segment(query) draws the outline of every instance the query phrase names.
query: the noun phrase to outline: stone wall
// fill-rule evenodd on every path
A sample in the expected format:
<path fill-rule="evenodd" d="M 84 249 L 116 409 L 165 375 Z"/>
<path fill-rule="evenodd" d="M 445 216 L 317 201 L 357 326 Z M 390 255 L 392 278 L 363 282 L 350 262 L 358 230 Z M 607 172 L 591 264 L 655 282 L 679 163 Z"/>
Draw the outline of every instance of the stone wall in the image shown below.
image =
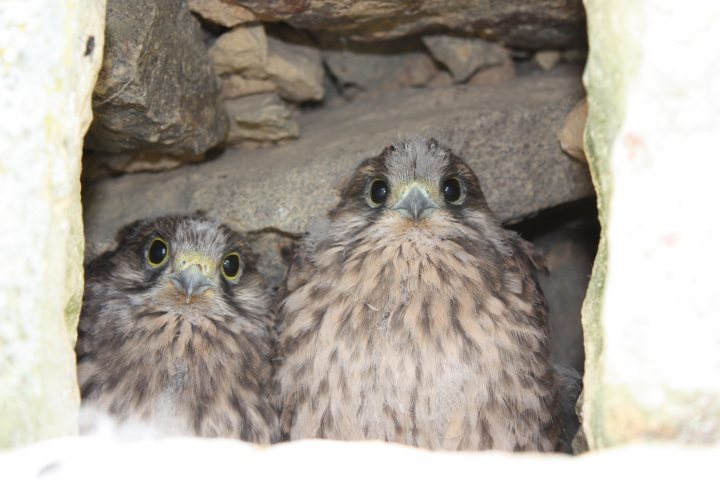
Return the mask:
<path fill-rule="evenodd" d="M 0 374 L 0 448 L 22 444 L 77 431 L 78 396 L 73 348 L 82 293 L 83 228 L 80 195 L 80 172 L 83 138 L 91 118 L 90 99 L 103 51 L 105 1 L 101 0 L 17 0 L 0 2 L 0 185 Z"/>

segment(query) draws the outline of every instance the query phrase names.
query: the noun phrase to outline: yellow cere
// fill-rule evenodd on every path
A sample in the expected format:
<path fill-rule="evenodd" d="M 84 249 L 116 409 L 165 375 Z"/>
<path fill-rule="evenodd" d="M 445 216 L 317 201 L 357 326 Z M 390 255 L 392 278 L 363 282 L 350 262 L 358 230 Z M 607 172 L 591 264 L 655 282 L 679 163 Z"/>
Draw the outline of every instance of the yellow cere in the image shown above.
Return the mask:
<path fill-rule="evenodd" d="M 177 254 L 174 264 L 176 270 L 181 271 L 193 265 L 198 265 L 205 276 L 209 276 L 214 273 L 217 268 L 217 264 L 211 257 L 195 252 L 183 252 Z"/>
<path fill-rule="evenodd" d="M 438 185 L 430 184 L 432 183 L 421 181 L 415 180 L 399 186 L 399 188 L 396 188 L 396 192 L 393 191 L 391 186 L 391 195 L 396 199 L 395 203 L 403 198 L 406 194 L 413 186 L 417 186 L 422 188 L 428 195 L 433 201 L 438 201 L 440 197 L 440 193 Z"/>

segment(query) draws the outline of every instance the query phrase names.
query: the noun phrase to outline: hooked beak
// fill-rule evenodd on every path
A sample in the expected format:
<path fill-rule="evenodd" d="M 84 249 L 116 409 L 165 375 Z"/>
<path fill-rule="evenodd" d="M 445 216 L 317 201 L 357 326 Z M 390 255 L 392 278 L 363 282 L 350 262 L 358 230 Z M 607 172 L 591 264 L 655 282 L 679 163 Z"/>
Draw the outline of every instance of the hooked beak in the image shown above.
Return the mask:
<path fill-rule="evenodd" d="M 193 264 L 182 270 L 174 274 L 170 277 L 172 282 L 179 292 L 185 294 L 187 298 L 185 302 L 189 304 L 194 295 L 198 295 L 202 293 L 212 286 L 212 282 L 202 273 L 201 268 L 197 265 Z"/>
<path fill-rule="evenodd" d="M 405 218 L 411 219 L 416 222 L 425 217 L 431 212 L 439 206 L 430 198 L 425 189 L 418 185 L 413 185 L 404 193 L 402 197 L 392 208 Z"/>

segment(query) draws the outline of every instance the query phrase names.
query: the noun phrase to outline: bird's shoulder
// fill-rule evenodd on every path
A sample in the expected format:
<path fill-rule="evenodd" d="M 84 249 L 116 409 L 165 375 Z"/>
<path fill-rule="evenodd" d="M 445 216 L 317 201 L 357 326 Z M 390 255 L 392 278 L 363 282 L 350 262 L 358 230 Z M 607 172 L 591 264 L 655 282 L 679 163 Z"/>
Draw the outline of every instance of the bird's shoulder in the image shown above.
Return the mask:
<path fill-rule="evenodd" d="M 280 287 L 278 294 L 278 298 L 282 299 L 307 283 L 317 270 L 316 256 L 317 252 L 327 247 L 330 242 L 330 223 L 328 219 L 317 219 L 311 223 L 306 232 L 296 245 L 283 282 Z"/>
<path fill-rule="evenodd" d="M 508 232 L 508 242 L 511 250 L 511 254 L 506 260 L 506 264 L 513 269 L 527 269 L 537 274 L 548 274 L 547 264 L 544 256 L 534 244 L 523 238 L 516 232 Z"/>

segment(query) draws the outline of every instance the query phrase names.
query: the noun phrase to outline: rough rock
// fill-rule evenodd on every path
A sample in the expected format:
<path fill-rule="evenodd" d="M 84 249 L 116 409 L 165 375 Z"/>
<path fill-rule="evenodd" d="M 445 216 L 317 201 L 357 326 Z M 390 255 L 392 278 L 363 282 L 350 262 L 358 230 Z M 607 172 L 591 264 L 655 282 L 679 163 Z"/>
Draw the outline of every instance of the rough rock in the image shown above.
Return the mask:
<path fill-rule="evenodd" d="M 479 70 L 504 64 L 510 60 L 508 52 L 502 46 L 477 38 L 467 38 L 444 35 L 431 35 L 422 37 L 423 42 L 436 60 L 445 65 L 453 76 L 456 82 L 464 82 Z"/>
<path fill-rule="evenodd" d="M 169 0 L 161 2 L 149 2 L 142 0 L 109 0 L 107 7 L 107 41 L 105 45 L 103 65 L 93 98 L 94 120 L 86 139 L 86 147 L 98 151 L 117 152 L 142 149 L 174 154 L 201 153 L 223 141 L 228 126 L 227 117 L 220 101 L 219 89 L 202 38 L 199 23 L 190 13 L 183 0 Z"/>
<path fill-rule="evenodd" d="M 0 167 L 0 204 L 4 207 L 0 222 L 0 450 L 59 436 L 76 434 L 79 397 L 77 385 L 74 345 L 83 289 L 82 261 L 84 240 L 81 208 L 80 175 L 83 139 L 92 118 L 91 96 L 101 63 L 104 40 L 105 1 L 54 0 L 50 2 L 0 2 Z M 0 477 L 19 478 L 0 466 Z"/>
<path fill-rule="evenodd" d="M 474 74 L 467 82 L 468 84 L 475 85 L 495 85 L 514 78 L 516 75 L 515 63 L 509 56 L 503 64 L 483 69 Z"/>
<path fill-rule="evenodd" d="M 373 40 L 393 38 L 430 30 L 436 31 L 442 29 L 477 34 L 490 40 L 497 40 L 510 46 L 530 49 L 568 47 L 584 43 L 585 16 L 581 0 L 507 0 L 500 2 L 492 0 L 426 0 L 412 1 L 382 0 L 260 0 L 232 0 L 254 12 L 261 20 L 273 22 L 283 21 L 299 28 L 315 30 L 329 30 L 363 40 Z"/>
<path fill-rule="evenodd" d="M 436 76 L 438 70 L 433 61 L 417 41 L 407 40 L 367 43 L 352 42 L 326 38 L 323 42 L 323 60 L 345 96 L 352 96 L 358 91 L 384 92 L 404 87 L 418 87 L 426 85 Z"/>
<path fill-rule="evenodd" d="M 276 91 L 277 87 L 274 83 L 268 80 L 256 79 L 250 79 L 246 78 L 241 75 L 230 75 L 222 77 L 222 89 L 223 97 L 231 99 L 259 93 L 267 93 Z"/>
<path fill-rule="evenodd" d="M 562 53 L 556 50 L 543 50 L 535 53 L 534 58 L 535 62 L 544 70 L 547 71 L 551 69 L 557 65 L 561 61 L 562 57 Z"/>
<path fill-rule="evenodd" d="M 257 75 L 264 71 L 268 56 L 267 39 L 263 25 L 254 25 L 252 26 L 240 26 L 220 36 L 209 49 L 209 54 L 215 67 L 215 71 L 218 75 L 244 72 L 249 75 L 253 74 Z"/>
<path fill-rule="evenodd" d="M 322 99 L 324 95 L 324 89 L 323 82 L 324 72 L 321 55 L 318 49 L 312 46 L 287 43 L 272 37 L 268 37 L 268 60 L 264 70 L 268 80 L 272 81 L 278 87 L 279 95 L 284 98 L 292 101 L 299 102 Z"/>
<path fill-rule="evenodd" d="M 558 134 L 558 138 L 562 149 L 569 155 L 575 159 L 585 162 L 587 161 L 584 149 L 584 133 L 588 112 L 587 98 L 584 98 L 576 104 L 566 118 L 562 128 Z"/>
<path fill-rule="evenodd" d="M 362 159 L 378 154 L 385 145 L 407 135 L 434 135 L 451 146 L 470 162 L 482 180 L 490 204 L 503 221 L 517 220 L 552 206 L 592 195 L 593 189 L 585 166 L 568 160 L 559 148 L 555 135 L 566 114 L 582 93 L 578 71 L 561 72 L 557 68 L 553 74 L 529 79 L 518 78 L 494 87 L 461 86 L 450 89 L 406 90 L 355 101 L 338 108 L 317 110 L 302 114 L 303 135 L 299 140 L 272 148 L 257 150 L 228 150 L 213 162 L 156 175 L 141 174 L 105 180 L 92 185 L 86 190 L 85 209 L 88 255 L 92 256 L 111 245 L 116 229 L 135 218 L 204 209 L 243 230 L 275 229 L 290 234 L 302 234 L 313 218 L 324 215 L 338 200 L 336 189 Z"/>
<path fill-rule="evenodd" d="M 405 54 L 401 68 L 394 77 L 400 87 L 422 87 L 428 85 L 439 72 L 433 60 L 426 54 L 419 52 Z"/>
<path fill-rule="evenodd" d="M 275 141 L 299 137 L 299 128 L 297 123 L 293 118 L 293 111 L 275 94 L 259 94 L 231 100 L 226 103 L 231 123 L 227 141 L 231 143 L 247 140 L 256 141 Z"/>
<path fill-rule="evenodd" d="M 720 2 L 697 2 L 691 10 L 684 2 L 586 0 L 592 48 L 584 76 L 587 86 L 588 110 L 585 149 L 599 196 L 599 214 L 604 231 L 583 312 L 586 352 L 584 427 L 590 449 L 606 448 L 643 440 L 657 442 L 670 440 L 696 444 L 720 443 L 720 332 L 718 287 L 720 228 L 717 181 L 720 176 L 720 121 L 720 51 L 717 47 L 717 24 L 720 19 Z M 678 38 L 692 38 L 692 43 L 679 45 Z"/>
<path fill-rule="evenodd" d="M 257 21 L 255 15 L 247 9 L 241 6 L 232 3 L 226 0 L 188 0 L 188 6 L 191 11 L 197 14 L 204 19 L 218 25 L 230 28 L 243 24 Z"/>

